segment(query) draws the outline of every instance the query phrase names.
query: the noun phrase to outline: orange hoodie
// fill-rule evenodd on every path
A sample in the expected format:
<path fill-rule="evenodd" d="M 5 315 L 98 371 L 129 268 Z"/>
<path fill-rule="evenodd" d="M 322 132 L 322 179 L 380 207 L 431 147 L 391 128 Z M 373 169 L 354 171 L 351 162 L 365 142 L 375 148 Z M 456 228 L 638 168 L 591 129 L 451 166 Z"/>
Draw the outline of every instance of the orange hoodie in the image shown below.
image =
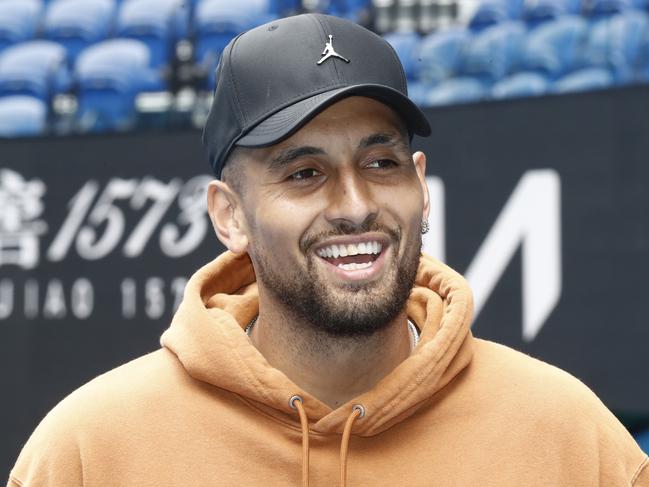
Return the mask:
<path fill-rule="evenodd" d="M 587 387 L 565 372 L 503 346 L 471 337 L 471 293 L 461 276 L 428 256 L 422 257 L 416 285 L 408 304 L 408 315 L 422 330 L 421 341 L 414 353 L 372 389 L 334 411 L 292 383 L 283 373 L 269 365 L 241 329 L 258 313 L 254 272 L 248 258 L 226 253 L 197 272 L 189 282 L 182 305 L 161 340 L 163 348 L 102 375 L 67 397 L 47 415 L 26 444 L 11 474 L 8 486 L 248 486 L 293 485 L 330 486 L 345 483 L 350 486 L 649 486 L 649 461 L 624 428 Z M 298 394 L 304 401 L 292 406 L 288 400 Z M 364 416 L 354 405 L 363 406 Z"/>

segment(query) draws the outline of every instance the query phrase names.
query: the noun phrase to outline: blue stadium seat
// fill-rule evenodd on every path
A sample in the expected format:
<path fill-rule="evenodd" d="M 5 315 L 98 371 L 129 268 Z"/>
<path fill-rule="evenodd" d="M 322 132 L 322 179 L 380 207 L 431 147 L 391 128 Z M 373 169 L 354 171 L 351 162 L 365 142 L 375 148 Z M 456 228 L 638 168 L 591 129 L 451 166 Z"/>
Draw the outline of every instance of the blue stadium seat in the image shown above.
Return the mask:
<path fill-rule="evenodd" d="M 45 133 L 47 118 L 47 104 L 40 99 L 28 96 L 17 95 L 0 98 L 0 137 L 10 137 L 39 135 Z"/>
<path fill-rule="evenodd" d="M 152 67 L 160 67 L 168 63 L 174 53 L 176 43 L 186 32 L 186 28 L 183 29 L 183 22 L 188 22 L 188 10 L 182 8 L 182 0 L 127 0 L 121 8 L 118 15 L 116 32 L 118 36 L 136 39 L 146 43 L 150 50 Z"/>
<path fill-rule="evenodd" d="M 417 53 L 420 41 L 420 37 L 417 33 L 411 32 L 413 33 L 392 33 L 384 35 L 384 39 L 390 43 L 395 50 L 404 68 L 405 73 L 408 79 L 414 79 L 417 71 Z"/>
<path fill-rule="evenodd" d="M 160 89 L 161 83 L 158 75 L 150 66 L 150 55 L 148 47 L 140 41 L 132 39 L 111 39 L 94 45 L 86 49 L 80 54 L 75 67 L 75 77 L 78 99 L 77 124 L 80 131 L 87 132 L 99 132 L 117 130 L 126 130 L 132 127 L 136 121 L 135 98 L 138 93 Z"/>
<path fill-rule="evenodd" d="M 607 67 L 612 70 L 618 83 L 627 83 L 636 80 L 640 71 L 645 63 L 649 61 L 647 57 L 649 44 L 649 16 L 644 12 L 630 10 L 625 12 L 602 18 L 592 23 L 589 32 L 587 45 L 584 55 L 586 63 L 593 66 Z"/>
<path fill-rule="evenodd" d="M 573 72 L 554 82 L 551 88 L 554 93 L 568 93 L 602 89 L 609 87 L 614 85 L 614 77 L 607 69 L 594 67 L 583 69 Z"/>
<path fill-rule="evenodd" d="M 500 0 L 487 0 L 480 3 L 469 22 L 469 28 L 474 31 L 478 31 L 509 19 L 506 5 L 504 1 Z"/>
<path fill-rule="evenodd" d="M 517 67 L 520 61 L 521 47 L 526 36 L 525 25 L 520 21 L 506 21 L 487 28 L 475 34 L 469 43 L 465 51 L 462 66 L 462 73 L 471 76 L 483 79 L 487 82 L 494 82 L 506 76 Z"/>
<path fill-rule="evenodd" d="M 114 24 L 115 5 L 113 0 L 56 0 L 50 4 L 45 15 L 44 26 L 44 37 L 62 44 L 67 50 L 70 61 L 74 62 L 79 52 L 89 45 L 95 43 L 108 37 Z"/>
<path fill-rule="evenodd" d="M 631 9 L 644 10 L 647 8 L 647 4 L 646 0 L 590 0 L 589 14 L 593 17 L 598 17 L 611 15 Z"/>
<path fill-rule="evenodd" d="M 240 0 L 236 2 L 225 2 L 221 0 L 201 0 L 197 5 L 194 18 L 195 58 L 198 64 L 211 73 L 208 84 L 209 89 L 214 87 L 214 70 L 218 62 L 220 54 L 230 40 L 240 33 L 270 20 L 275 17 L 270 10 L 270 4 L 268 0 Z"/>
<path fill-rule="evenodd" d="M 478 79 L 466 77 L 459 77 L 446 80 L 442 82 L 437 86 L 430 90 L 425 99 L 424 106 L 433 106 L 472 102 L 481 100 L 487 97 L 489 92 L 483 83 Z"/>
<path fill-rule="evenodd" d="M 524 4 L 523 0 L 483 0 L 478 6 L 475 11 L 469 22 L 469 28 L 473 31 L 478 31 L 496 24 L 509 20 L 516 20 L 521 18 Z"/>
<path fill-rule="evenodd" d="M 36 29 L 40 20 L 42 5 L 39 0 L 31 0 L 9 1 L 0 1 L 0 52 L 10 45 L 30 39 L 35 36 Z"/>
<path fill-rule="evenodd" d="M 541 74 L 530 72 L 520 72 L 503 79 L 492 86 L 491 93 L 492 98 L 497 99 L 538 96 L 548 92 L 550 84 L 546 78 Z"/>
<path fill-rule="evenodd" d="M 507 9 L 510 19 L 517 20 L 522 18 L 523 11 L 525 4 L 525 0 L 506 0 L 507 4 Z"/>
<path fill-rule="evenodd" d="M 582 11 L 582 0 L 534 0 L 536 1 L 526 3 L 523 15 L 525 20 L 530 28 L 536 27 L 542 23 L 559 18 L 564 15 L 579 15 Z"/>
<path fill-rule="evenodd" d="M 521 66 L 523 70 L 540 72 L 552 78 L 556 78 L 583 66 L 583 50 L 587 41 L 588 25 L 586 20 L 577 16 L 564 16 L 555 20 L 544 23 L 529 33 L 523 47 L 521 58 Z"/>
<path fill-rule="evenodd" d="M 437 32 L 430 34 L 422 39 L 418 51 L 417 57 L 419 60 L 416 78 L 422 82 L 430 85 L 435 84 L 458 73 L 460 69 L 464 51 L 471 37 L 470 32 L 462 28 L 452 28 L 447 30 Z"/>
<path fill-rule="evenodd" d="M 48 102 L 54 94 L 66 91 L 70 88 L 70 75 L 67 65 L 65 49 L 60 45 L 51 41 L 39 40 L 34 40 L 15 45 L 4 50 L 0 55 L 0 96 L 4 96 L 9 94 L 34 96 Z"/>

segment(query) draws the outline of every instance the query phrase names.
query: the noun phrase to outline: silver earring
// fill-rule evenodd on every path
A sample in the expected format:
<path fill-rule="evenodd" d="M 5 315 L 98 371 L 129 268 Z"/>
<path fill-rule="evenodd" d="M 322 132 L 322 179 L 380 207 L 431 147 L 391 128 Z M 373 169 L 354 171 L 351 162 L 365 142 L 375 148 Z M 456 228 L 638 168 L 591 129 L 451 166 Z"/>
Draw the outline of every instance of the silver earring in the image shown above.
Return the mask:
<path fill-rule="evenodd" d="M 421 233 L 424 234 L 428 233 L 428 232 L 430 229 L 428 221 L 424 220 L 422 220 L 421 225 Z"/>

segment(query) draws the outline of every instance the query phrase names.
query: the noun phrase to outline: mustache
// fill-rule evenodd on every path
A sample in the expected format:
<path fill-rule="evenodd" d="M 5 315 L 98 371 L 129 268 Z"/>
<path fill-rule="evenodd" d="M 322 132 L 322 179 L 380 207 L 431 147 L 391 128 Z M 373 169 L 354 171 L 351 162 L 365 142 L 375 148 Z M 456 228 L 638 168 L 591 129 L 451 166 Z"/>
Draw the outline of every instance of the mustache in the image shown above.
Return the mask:
<path fill-rule="evenodd" d="M 358 235 L 371 232 L 387 234 L 396 245 L 401 241 L 401 232 L 400 228 L 391 228 L 378 222 L 365 220 L 360 225 L 346 220 L 341 220 L 333 223 L 330 230 L 304 236 L 300 242 L 300 248 L 303 253 L 307 253 L 309 249 L 326 239 L 334 237 Z"/>

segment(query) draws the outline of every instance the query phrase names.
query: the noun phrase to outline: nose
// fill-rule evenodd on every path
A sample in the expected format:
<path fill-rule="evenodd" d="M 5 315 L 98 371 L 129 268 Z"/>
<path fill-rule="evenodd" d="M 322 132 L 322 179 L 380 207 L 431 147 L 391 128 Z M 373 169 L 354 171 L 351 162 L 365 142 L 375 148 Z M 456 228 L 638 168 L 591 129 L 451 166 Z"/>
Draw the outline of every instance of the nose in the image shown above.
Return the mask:
<path fill-rule="evenodd" d="M 329 200 L 325 216 L 328 221 L 334 226 L 355 227 L 366 225 L 376 219 L 378 212 L 378 207 L 371 190 L 370 184 L 359 175 L 353 172 L 348 172 L 340 174 L 329 193 Z"/>

